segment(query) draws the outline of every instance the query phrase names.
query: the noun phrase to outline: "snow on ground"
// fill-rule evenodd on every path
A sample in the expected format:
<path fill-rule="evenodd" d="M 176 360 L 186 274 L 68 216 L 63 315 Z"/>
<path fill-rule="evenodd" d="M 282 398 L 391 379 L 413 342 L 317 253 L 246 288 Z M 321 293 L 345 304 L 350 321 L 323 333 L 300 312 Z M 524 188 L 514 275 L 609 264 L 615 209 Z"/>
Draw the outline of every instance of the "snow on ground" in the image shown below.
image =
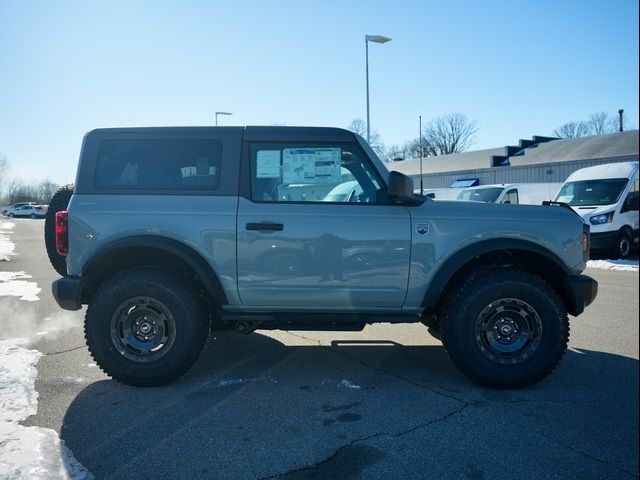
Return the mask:
<path fill-rule="evenodd" d="M 23 279 L 33 278 L 21 270 L 20 272 L 0 272 L 0 296 L 15 296 L 24 301 L 35 301 L 39 300 L 38 294 L 42 290 L 38 287 L 36 282 L 28 282 Z"/>
<path fill-rule="evenodd" d="M 0 455 L 0 478 L 25 480 L 64 479 L 87 479 L 91 477 L 88 471 L 77 462 L 69 450 L 59 438 L 54 430 L 37 427 L 24 427 L 17 423 L 36 413 L 38 393 L 35 389 L 35 380 L 37 376 L 36 364 L 41 355 L 39 351 L 25 348 L 29 343 L 28 339 L 21 338 L 0 341 L 0 444 L 2 448 Z"/>
<path fill-rule="evenodd" d="M 606 270 L 625 271 L 632 271 L 639 272 L 639 260 L 591 260 L 587 262 L 587 268 L 590 268 Z"/>
<path fill-rule="evenodd" d="M 0 480 L 46 480 L 71 479 L 81 480 L 93 478 L 91 474 L 79 463 L 54 430 L 37 427 L 25 427 L 18 423 L 37 413 L 37 402 L 38 394 L 34 387 L 37 374 L 36 365 L 42 354 L 36 350 L 27 348 L 30 342 L 27 338 L 11 338 L 0 341 Z M 7 308 L 7 303 L 2 301 L 2 297 L 12 296 L 24 301 L 37 301 L 40 289 L 35 282 L 27 282 L 22 279 L 31 277 L 24 272 L 0 272 L 0 321 L 7 322 L 15 317 L 15 312 Z M 0 222 L 0 260 L 7 261 L 14 252 L 15 245 L 9 239 L 9 234 L 14 224 L 7 222 Z M 35 317 L 26 324 L 35 326 Z"/>
<path fill-rule="evenodd" d="M 10 240 L 8 235 L 9 231 L 15 227 L 15 224 L 11 222 L 0 222 L 0 261 L 8 261 L 11 254 L 12 256 L 15 245 Z"/>

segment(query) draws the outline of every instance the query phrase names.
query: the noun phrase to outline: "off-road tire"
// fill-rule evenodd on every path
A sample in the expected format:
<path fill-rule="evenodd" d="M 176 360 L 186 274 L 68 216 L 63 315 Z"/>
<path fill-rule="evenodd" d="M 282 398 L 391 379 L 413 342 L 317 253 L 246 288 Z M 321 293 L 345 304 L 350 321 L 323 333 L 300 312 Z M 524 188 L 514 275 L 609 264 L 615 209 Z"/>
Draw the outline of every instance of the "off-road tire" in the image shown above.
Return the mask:
<path fill-rule="evenodd" d="M 569 337 L 569 322 L 565 306 L 554 289 L 540 277 L 524 271 L 513 269 L 496 268 L 469 275 L 462 284 L 445 302 L 441 317 L 441 331 L 443 344 L 448 355 L 455 365 L 466 375 L 478 383 L 491 388 L 508 389 L 522 388 L 535 384 L 552 372 L 566 351 Z M 513 341 L 513 347 L 527 337 L 521 352 L 497 352 L 492 345 L 502 348 L 511 348 L 509 339 L 494 334 L 503 328 L 505 318 L 510 321 L 514 318 L 524 324 L 531 324 L 531 334 Z M 507 343 L 507 347 L 501 344 L 502 339 Z M 525 332 L 522 327 L 517 334 Z"/>
<path fill-rule="evenodd" d="M 86 341 L 90 352 L 97 365 L 108 375 L 118 382 L 134 386 L 156 386 L 170 383 L 182 375 L 195 363 L 201 352 L 209 333 L 209 319 L 202 302 L 177 273 L 155 267 L 138 267 L 115 275 L 102 284 L 94 296 L 86 313 L 84 327 Z M 140 298 L 150 299 L 151 309 L 161 310 L 163 316 L 172 320 L 173 338 L 155 353 L 163 353 L 159 358 L 143 357 L 135 358 L 135 353 L 117 337 L 126 328 L 113 326 L 122 318 L 132 322 L 137 308 L 133 306 Z M 147 351 L 144 355 L 155 354 Z"/>
<path fill-rule="evenodd" d="M 59 254 L 56 249 L 55 240 L 55 217 L 56 213 L 67 209 L 70 200 L 73 193 L 73 185 L 67 185 L 60 188 L 53 196 L 51 200 L 45 217 L 44 230 L 45 245 L 50 262 L 53 268 L 62 276 L 67 275 L 66 262 L 66 257 Z"/>

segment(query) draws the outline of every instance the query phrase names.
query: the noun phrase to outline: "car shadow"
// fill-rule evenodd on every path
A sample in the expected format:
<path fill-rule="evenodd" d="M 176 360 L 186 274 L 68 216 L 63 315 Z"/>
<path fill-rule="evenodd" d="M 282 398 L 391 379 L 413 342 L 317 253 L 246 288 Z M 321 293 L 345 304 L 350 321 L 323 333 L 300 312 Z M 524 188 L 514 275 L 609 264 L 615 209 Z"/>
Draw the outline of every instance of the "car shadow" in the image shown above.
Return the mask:
<path fill-rule="evenodd" d="M 78 394 L 65 414 L 60 436 L 82 464 L 98 478 L 261 478 L 308 464 L 309 459 L 331 457 L 331 453 L 360 439 L 375 438 L 382 432 L 411 431 L 417 425 L 428 425 L 469 407 L 477 408 L 470 415 L 486 415 L 486 406 L 512 406 L 519 423 L 530 423 L 565 437 L 592 435 L 589 424 L 597 426 L 614 414 L 637 426 L 638 380 L 638 360 L 600 352 L 569 350 L 559 369 L 537 386 L 517 391 L 488 390 L 472 383 L 456 370 L 440 345 L 403 346 L 391 341 L 334 340 L 330 346 L 288 346 L 259 332 L 247 336 L 224 332 L 208 343 L 199 362 L 183 377 L 170 385 L 153 388 L 132 388 L 110 380 L 94 382 Z M 364 448 L 332 465 L 335 475 L 319 470 L 309 477 L 292 475 L 297 478 L 358 478 L 364 469 L 384 458 L 384 452 Z M 438 441 L 458 443 L 460 425 Z M 611 436 L 630 435 L 622 425 Z M 597 402 L 608 405 L 608 410 L 599 414 Z M 545 409 L 532 409 L 529 403 L 541 402 Z M 619 455 L 632 455 L 624 450 Z"/>

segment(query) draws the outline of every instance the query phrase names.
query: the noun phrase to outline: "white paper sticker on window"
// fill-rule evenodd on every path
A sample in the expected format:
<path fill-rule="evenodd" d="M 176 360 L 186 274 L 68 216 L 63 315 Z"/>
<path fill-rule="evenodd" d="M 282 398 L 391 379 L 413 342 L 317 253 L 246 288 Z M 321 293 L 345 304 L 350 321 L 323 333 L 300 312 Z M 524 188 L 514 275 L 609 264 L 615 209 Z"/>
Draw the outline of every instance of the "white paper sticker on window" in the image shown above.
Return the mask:
<path fill-rule="evenodd" d="M 280 150 L 259 150 L 257 153 L 256 178 L 280 178 Z"/>
<path fill-rule="evenodd" d="M 283 183 L 288 184 L 305 184 L 312 183 L 317 184 L 340 183 L 341 179 L 341 148 L 296 148 L 283 150 Z"/>

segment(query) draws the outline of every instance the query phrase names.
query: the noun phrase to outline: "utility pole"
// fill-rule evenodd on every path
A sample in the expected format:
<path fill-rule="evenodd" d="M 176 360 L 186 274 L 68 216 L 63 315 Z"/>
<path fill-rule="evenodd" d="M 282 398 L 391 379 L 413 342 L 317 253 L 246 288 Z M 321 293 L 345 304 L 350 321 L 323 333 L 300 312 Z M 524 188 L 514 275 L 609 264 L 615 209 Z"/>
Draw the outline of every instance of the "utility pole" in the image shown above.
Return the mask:
<path fill-rule="evenodd" d="M 423 195 L 423 171 L 422 164 L 423 158 L 422 160 L 423 154 L 422 136 L 421 119 L 421 114 L 419 117 L 419 144 L 420 166 L 420 195 Z"/>

